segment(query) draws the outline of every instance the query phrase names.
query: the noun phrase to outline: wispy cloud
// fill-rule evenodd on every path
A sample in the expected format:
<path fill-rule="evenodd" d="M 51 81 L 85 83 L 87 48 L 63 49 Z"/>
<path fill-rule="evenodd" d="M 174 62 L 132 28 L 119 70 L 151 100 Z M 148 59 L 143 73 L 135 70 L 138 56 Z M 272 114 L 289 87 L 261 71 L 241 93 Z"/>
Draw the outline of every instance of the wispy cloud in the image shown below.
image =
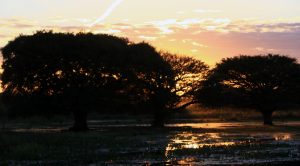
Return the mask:
<path fill-rule="evenodd" d="M 115 0 L 114 3 L 112 3 L 106 11 L 96 20 L 87 26 L 91 27 L 94 26 L 94 25 L 99 23 L 106 19 L 113 11 L 115 8 L 123 2 L 123 0 Z"/>
<path fill-rule="evenodd" d="M 258 54 L 272 52 L 286 54 L 300 58 L 299 50 L 300 40 L 300 20 L 289 21 L 285 20 L 269 20 L 264 22 L 255 20 L 232 20 L 225 18 L 214 18 L 198 19 L 194 18 L 180 19 L 170 19 L 147 22 L 142 24 L 132 24 L 125 22 L 114 24 L 107 24 L 99 23 L 89 28 L 81 23 L 88 20 L 73 18 L 79 22 L 76 26 L 63 23 L 51 25 L 41 25 L 36 22 L 24 19 L 0 19 L 0 48 L 9 41 L 21 33 L 26 34 L 31 34 L 38 30 L 44 29 L 59 32 L 82 32 L 105 33 L 126 37 L 135 42 L 146 41 L 152 43 L 155 47 L 172 52 L 189 55 L 202 58 L 211 64 L 225 57 L 241 54 Z"/>
<path fill-rule="evenodd" d="M 279 51 L 279 50 L 272 48 L 256 47 L 255 46 L 254 50 L 265 53 L 271 53 Z"/>
<path fill-rule="evenodd" d="M 2 26 L 2 28 L 6 27 L 7 28 L 30 28 L 36 26 L 37 22 L 33 21 L 26 20 L 22 19 L 15 18 L 12 18 L 8 19 L 0 19 L 0 29 Z"/>
<path fill-rule="evenodd" d="M 219 13 L 222 11 L 218 10 L 214 10 L 208 9 L 209 10 L 205 9 L 197 9 L 193 11 L 196 13 Z"/>
<path fill-rule="evenodd" d="M 157 37 L 151 36 L 147 36 L 141 35 L 137 37 L 139 37 L 139 38 L 144 40 L 153 41 L 157 39 Z"/>
<path fill-rule="evenodd" d="M 175 13 L 181 15 L 184 14 L 186 13 L 183 11 L 178 11 Z"/>
<path fill-rule="evenodd" d="M 192 42 L 192 45 L 200 47 L 206 48 L 209 47 L 203 44 L 201 44 L 197 42 Z"/>
<path fill-rule="evenodd" d="M 4 34 L 0 34 L 0 38 L 6 38 L 10 36 Z"/>
<path fill-rule="evenodd" d="M 291 22 L 287 20 L 286 21 L 282 20 L 270 20 L 262 22 L 255 20 L 231 20 L 227 18 L 207 18 L 203 19 L 193 18 L 181 19 L 183 20 L 175 19 L 170 19 L 146 22 L 146 24 L 150 24 L 160 29 L 162 33 L 170 34 L 171 33 L 176 33 L 176 30 L 183 29 L 188 29 L 190 30 L 195 29 L 194 34 L 196 34 L 207 31 L 215 31 L 223 33 L 235 32 L 246 33 L 256 32 L 260 33 L 277 32 L 291 32 L 300 30 L 300 20 L 298 21 Z"/>

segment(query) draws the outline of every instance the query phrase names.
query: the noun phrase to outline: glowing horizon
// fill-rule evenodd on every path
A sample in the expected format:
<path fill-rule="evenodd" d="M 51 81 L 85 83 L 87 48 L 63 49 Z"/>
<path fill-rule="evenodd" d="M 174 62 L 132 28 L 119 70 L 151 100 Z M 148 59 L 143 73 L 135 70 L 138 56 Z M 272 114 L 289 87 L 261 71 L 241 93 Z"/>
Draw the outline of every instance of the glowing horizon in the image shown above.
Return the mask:
<path fill-rule="evenodd" d="M 202 60 L 210 65 L 214 64 L 223 58 L 243 54 L 256 54 L 277 53 L 291 56 L 300 59 L 300 9 L 298 8 L 300 1 L 294 0 L 275 0 L 271 2 L 268 0 L 254 0 L 250 2 L 245 0 L 228 0 L 221 2 L 217 0 L 163 0 L 154 0 L 150 1 L 142 0 L 91 0 L 87 2 L 83 0 L 29 0 L 25 1 L 19 0 L 4 0 L 0 2 L 0 48 L 4 46 L 7 42 L 20 34 L 31 34 L 38 30 L 51 30 L 63 32 L 82 32 L 105 33 L 112 34 L 117 36 L 126 37 L 135 42 L 147 41 L 158 49 L 188 56 L 192 56 Z"/>

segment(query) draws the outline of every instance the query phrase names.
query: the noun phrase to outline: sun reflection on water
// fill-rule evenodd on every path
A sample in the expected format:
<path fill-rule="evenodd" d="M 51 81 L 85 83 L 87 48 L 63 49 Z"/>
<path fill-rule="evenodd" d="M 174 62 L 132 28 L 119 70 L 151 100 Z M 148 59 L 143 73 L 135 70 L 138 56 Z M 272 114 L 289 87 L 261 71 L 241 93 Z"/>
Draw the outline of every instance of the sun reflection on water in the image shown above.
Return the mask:
<path fill-rule="evenodd" d="M 181 123 L 179 124 L 169 124 L 166 126 L 173 127 L 187 127 L 198 128 L 209 129 L 213 129 L 215 128 L 220 129 L 232 127 L 239 127 L 237 126 L 241 127 L 242 125 L 243 124 L 235 123 Z"/>
<path fill-rule="evenodd" d="M 288 133 L 277 133 L 273 135 L 274 139 L 277 141 L 285 141 L 292 140 L 292 134 Z"/>
<path fill-rule="evenodd" d="M 294 136 L 290 133 L 259 133 L 242 135 L 240 134 L 213 133 L 200 133 L 182 132 L 184 133 L 179 133 L 171 137 L 169 142 L 165 150 L 165 155 L 167 158 L 169 154 L 173 151 L 183 149 L 195 149 L 219 147 L 228 147 L 237 145 L 250 144 L 259 144 L 266 141 L 270 142 L 277 141 L 288 141 L 293 140 Z"/>
<path fill-rule="evenodd" d="M 221 139 L 221 137 L 220 133 L 212 133 L 196 134 L 192 133 L 185 132 L 177 134 L 170 140 L 170 141 L 166 148 L 165 153 L 166 158 L 171 150 L 172 151 L 179 149 L 199 149 L 204 147 L 208 147 L 227 146 L 231 146 L 236 144 L 237 143 L 229 140 L 227 140 Z"/>

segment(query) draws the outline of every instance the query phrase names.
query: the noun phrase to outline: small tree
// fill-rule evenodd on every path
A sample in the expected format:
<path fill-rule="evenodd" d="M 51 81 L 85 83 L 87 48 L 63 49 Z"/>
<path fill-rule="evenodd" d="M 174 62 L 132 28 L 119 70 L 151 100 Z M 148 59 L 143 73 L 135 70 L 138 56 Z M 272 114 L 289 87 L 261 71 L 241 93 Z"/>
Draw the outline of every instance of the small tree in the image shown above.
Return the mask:
<path fill-rule="evenodd" d="M 212 106 L 221 106 L 228 105 L 232 106 L 253 108 L 261 112 L 264 120 L 264 124 L 268 125 L 272 125 L 272 114 L 277 109 L 281 109 L 288 108 L 291 104 L 295 104 L 299 103 L 300 77 L 300 67 L 296 60 L 285 56 L 269 54 L 265 56 L 260 55 L 254 56 L 240 56 L 231 58 L 223 59 L 222 62 L 217 64 L 215 68 L 211 70 L 207 78 L 203 83 L 201 88 L 198 92 L 198 98 L 201 103 Z"/>
<path fill-rule="evenodd" d="M 208 67 L 205 63 L 192 57 L 182 56 L 178 56 L 178 55 L 165 52 L 161 53 L 166 62 L 167 61 L 171 66 L 174 74 L 174 82 L 175 82 L 174 86 L 171 91 L 174 93 L 172 102 L 170 107 L 174 110 L 181 110 L 192 104 L 197 103 L 197 98 L 195 98 L 195 92 L 197 92 L 204 78 L 204 77 L 207 73 L 209 68 Z"/>

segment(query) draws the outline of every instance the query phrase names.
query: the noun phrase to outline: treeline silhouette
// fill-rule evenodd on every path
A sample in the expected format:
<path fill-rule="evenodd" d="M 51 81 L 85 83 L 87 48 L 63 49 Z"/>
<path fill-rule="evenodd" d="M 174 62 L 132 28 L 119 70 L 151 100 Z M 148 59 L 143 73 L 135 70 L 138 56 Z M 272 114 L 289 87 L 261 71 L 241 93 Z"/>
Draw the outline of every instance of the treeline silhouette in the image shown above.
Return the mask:
<path fill-rule="evenodd" d="M 276 55 L 241 56 L 224 59 L 210 70 L 208 66 L 200 60 L 189 57 L 179 56 L 165 52 L 157 52 L 154 47 L 146 43 L 134 43 L 125 38 L 102 34 L 82 33 L 75 34 L 69 33 L 54 33 L 50 31 L 41 31 L 29 36 L 21 35 L 2 48 L 3 60 L 3 72 L 1 76 L 3 92 L 1 97 L 8 110 L 9 116 L 52 115 L 74 113 L 74 124 L 71 130 L 78 131 L 87 130 L 87 114 L 92 111 L 115 114 L 119 113 L 154 114 L 153 126 L 163 126 L 169 113 L 180 110 L 191 104 L 196 103 L 216 107 L 227 105 L 231 106 L 253 108 L 263 113 L 264 124 L 272 124 L 272 113 L 277 109 L 283 109 L 299 104 L 300 66 L 295 59 L 286 56 Z"/>

